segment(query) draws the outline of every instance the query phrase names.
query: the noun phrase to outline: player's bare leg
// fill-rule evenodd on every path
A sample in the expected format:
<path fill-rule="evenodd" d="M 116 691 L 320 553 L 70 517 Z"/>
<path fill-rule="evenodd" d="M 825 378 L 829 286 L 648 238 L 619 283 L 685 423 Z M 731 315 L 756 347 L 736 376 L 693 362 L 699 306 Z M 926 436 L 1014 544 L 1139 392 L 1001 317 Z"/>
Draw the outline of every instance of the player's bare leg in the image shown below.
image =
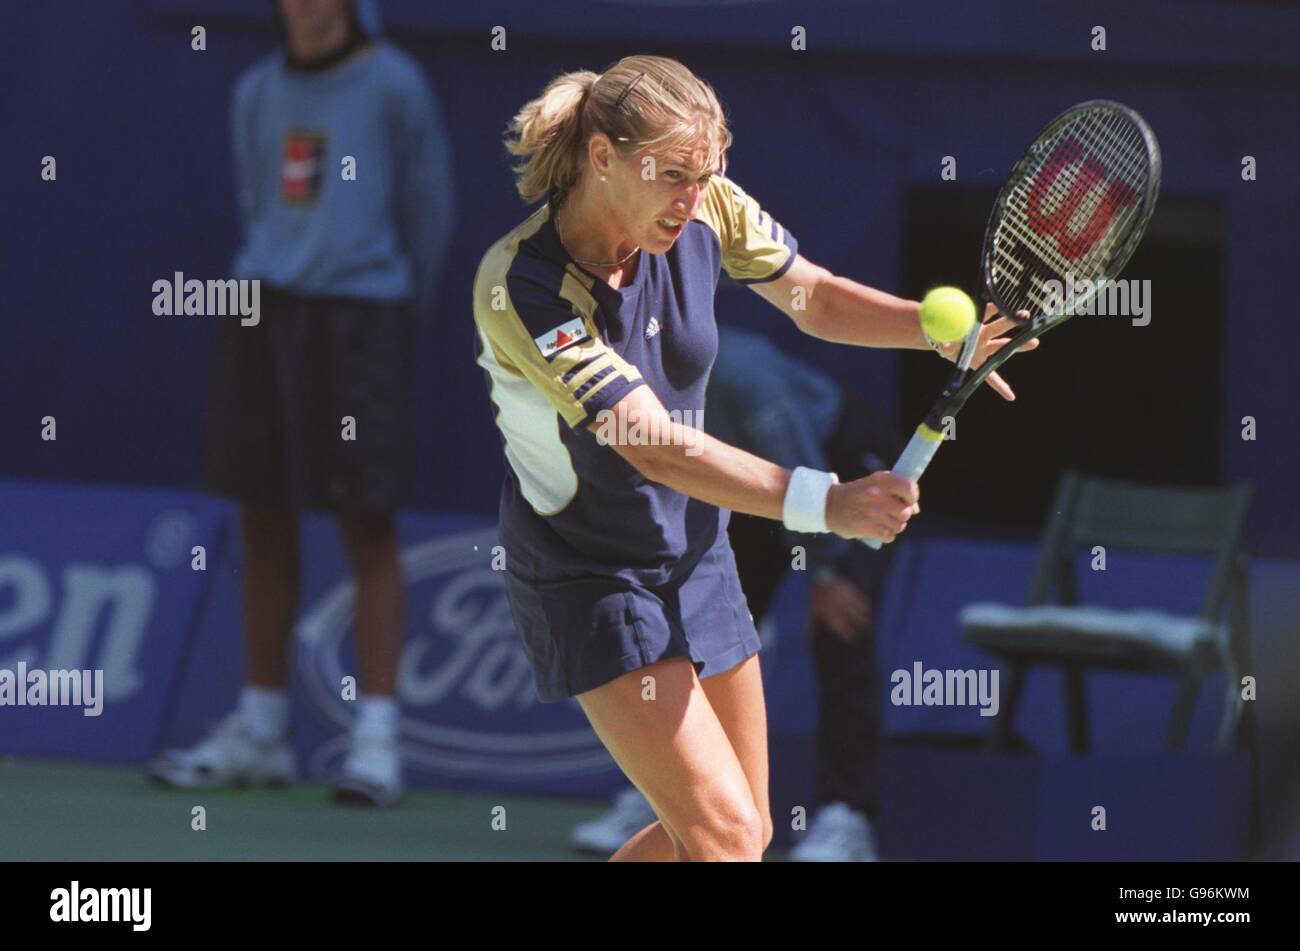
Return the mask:
<path fill-rule="evenodd" d="M 739 760 L 746 777 L 762 823 L 762 845 L 764 852 L 770 843 L 773 833 L 769 796 L 768 732 L 759 656 L 755 654 L 730 670 L 702 679 L 700 683 Z"/>
<path fill-rule="evenodd" d="M 624 862 L 690 861 L 683 846 L 663 825 L 662 820 L 657 820 L 636 833 L 610 857 L 609 861 Z"/>
<path fill-rule="evenodd" d="M 764 852 L 770 843 L 773 831 L 770 813 L 767 729 L 759 659 L 755 655 L 731 670 L 699 681 L 742 766 L 762 822 Z M 637 833 L 612 857 L 610 861 L 649 861 L 690 860 L 681 842 L 660 820 Z"/>
<path fill-rule="evenodd" d="M 632 782 L 642 791 L 661 820 L 638 833 L 616 855 L 617 860 L 760 860 L 765 828 L 742 765 L 689 660 L 675 657 L 629 673 L 577 697 L 602 742 Z M 646 699 L 645 677 L 653 677 L 654 699 Z"/>

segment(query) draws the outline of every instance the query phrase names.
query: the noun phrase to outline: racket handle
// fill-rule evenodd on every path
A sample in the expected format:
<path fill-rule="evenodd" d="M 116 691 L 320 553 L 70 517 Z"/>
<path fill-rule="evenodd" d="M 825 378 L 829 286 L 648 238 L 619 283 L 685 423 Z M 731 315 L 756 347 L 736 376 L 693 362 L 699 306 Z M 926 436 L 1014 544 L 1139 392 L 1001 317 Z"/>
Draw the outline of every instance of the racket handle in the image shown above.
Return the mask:
<path fill-rule="evenodd" d="M 918 427 L 892 470 L 893 473 L 915 481 L 919 480 L 943 441 L 943 435 L 923 423 Z M 873 549 L 879 550 L 883 544 L 881 540 L 863 538 L 862 542 Z"/>

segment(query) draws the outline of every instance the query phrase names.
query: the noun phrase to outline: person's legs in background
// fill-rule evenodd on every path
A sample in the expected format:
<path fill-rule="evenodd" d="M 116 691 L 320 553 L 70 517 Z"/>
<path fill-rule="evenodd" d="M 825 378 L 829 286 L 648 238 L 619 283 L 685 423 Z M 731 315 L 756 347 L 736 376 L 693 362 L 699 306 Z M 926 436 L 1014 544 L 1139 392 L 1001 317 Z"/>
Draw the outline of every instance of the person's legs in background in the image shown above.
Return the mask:
<path fill-rule="evenodd" d="M 851 552 L 839 564 L 840 578 L 852 584 L 867 597 L 870 619 L 847 630 L 810 620 L 809 644 L 817 685 L 818 721 L 816 747 L 816 800 L 819 805 L 807 833 L 790 855 L 796 861 L 873 861 L 879 857 L 872 823 L 879 811 L 881 729 L 875 641 L 875 620 L 878 585 L 863 591 L 875 572 L 861 563 L 868 557 L 878 555 L 864 548 L 862 552 Z"/>
<path fill-rule="evenodd" d="M 315 505 L 335 511 L 356 585 L 356 647 L 360 688 L 346 757 L 334 785 L 334 800 L 348 804 L 386 806 L 397 802 L 403 790 L 400 750 L 400 714 L 396 688 L 397 671 L 406 622 L 405 595 L 395 514 L 403 501 L 408 480 L 413 432 L 410 391 L 414 315 L 408 304 L 341 300 L 320 301 L 315 317 L 327 329 L 314 338 L 316 365 L 329 371 L 317 377 L 318 395 L 304 403 L 303 412 L 313 412 L 316 437 L 310 445 L 312 470 L 322 475 L 309 481 Z M 340 427 L 345 418 L 355 423 L 347 438 L 341 438 Z"/>
<path fill-rule="evenodd" d="M 819 807 L 803 840 L 790 852 L 795 861 L 871 861 L 880 858 L 872 823 L 878 815 L 882 732 L 875 635 L 879 597 L 883 590 L 892 548 L 875 551 L 857 544 L 836 565 L 837 582 L 853 586 L 855 596 L 865 600 L 866 613 L 832 625 L 810 617 L 809 642 L 818 688 L 818 716 L 816 796 Z M 871 405 L 847 390 L 837 427 L 825 448 L 830 465 L 842 480 L 856 479 L 887 467 L 899 450 L 902 441 Z"/>
<path fill-rule="evenodd" d="M 297 778 L 288 738 L 288 668 L 293 626 L 300 598 L 299 512 L 309 509 L 335 512 L 357 585 L 357 647 L 361 692 L 335 796 L 339 802 L 392 805 L 402 792 L 396 674 L 405 621 L 405 600 L 394 514 L 406 484 L 411 429 L 407 396 L 413 323 L 407 305 L 305 297 L 264 288 L 263 322 L 246 328 L 233 323 L 221 329 L 205 479 L 210 489 L 241 500 L 242 586 L 246 679 L 235 711 L 195 748 L 165 751 L 149 769 L 155 780 L 177 786 L 278 785 Z"/>
<path fill-rule="evenodd" d="M 296 512 L 284 507 L 246 502 L 241 508 L 243 629 L 246 671 L 245 686 L 240 698 L 240 711 L 254 738 L 263 743 L 284 743 L 288 728 L 287 657 L 300 591 L 299 519 Z"/>
<path fill-rule="evenodd" d="M 356 643 L 362 693 L 360 697 L 347 761 L 334 789 L 335 801 L 367 805 L 389 805 L 400 795 L 399 709 L 396 697 L 396 674 L 405 623 L 405 596 L 395 521 L 392 516 L 351 514 L 340 517 L 341 530 L 356 582 Z"/>
<path fill-rule="evenodd" d="M 294 320 L 292 298 L 264 287 L 261 322 L 247 327 L 233 321 L 218 327 L 215 367 L 205 435 L 204 488 L 239 501 L 240 584 L 245 658 L 245 682 L 233 712 L 222 719 L 213 731 L 191 748 L 165 750 L 147 768 L 155 782 L 187 788 L 235 785 L 274 786 L 289 784 L 298 777 L 288 740 L 287 653 L 299 600 L 300 564 L 298 541 L 299 517 L 288 492 L 282 386 L 278 383 L 275 338 L 283 322 Z"/>

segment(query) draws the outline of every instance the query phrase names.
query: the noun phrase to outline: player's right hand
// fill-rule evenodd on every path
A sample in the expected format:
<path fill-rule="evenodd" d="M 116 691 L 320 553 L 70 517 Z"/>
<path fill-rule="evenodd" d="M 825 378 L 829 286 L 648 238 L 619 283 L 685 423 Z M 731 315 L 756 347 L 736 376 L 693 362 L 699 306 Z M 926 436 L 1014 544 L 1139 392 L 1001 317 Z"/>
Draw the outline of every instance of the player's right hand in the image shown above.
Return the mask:
<path fill-rule="evenodd" d="M 870 538 L 891 543 L 905 528 L 910 518 L 919 513 L 919 486 L 917 482 L 892 473 L 882 471 L 852 482 L 832 486 L 827 497 L 826 518 L 828 530 L 847 538 Z"/>

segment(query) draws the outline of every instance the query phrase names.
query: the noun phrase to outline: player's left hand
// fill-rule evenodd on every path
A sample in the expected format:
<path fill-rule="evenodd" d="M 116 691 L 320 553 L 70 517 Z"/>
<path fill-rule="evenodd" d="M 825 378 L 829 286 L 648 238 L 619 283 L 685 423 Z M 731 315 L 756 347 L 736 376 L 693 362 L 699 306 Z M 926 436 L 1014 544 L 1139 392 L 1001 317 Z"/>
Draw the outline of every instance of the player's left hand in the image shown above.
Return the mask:
<path fill-rule="evenodd" d="M 1010 338 L 997 336 L 1007 331 L 1018 326 L 1008 318 L 1002 316 L 990 321 L 998 312 L 996 305 L 990 302 L 986 306 L 979 342 L 971 363 L 972 368 L 978 368 L 990 354 L 1008 344 Z M 1015 393 L 996 370 L 988 376 L 985 382 L 1007 401 L 1015 401 Z M 962 340 L 943 346 L 943 356 L 955 363 L 960 355 Z M 1020 348 L 1020 352 L 1036 349 L 1040 341 L 1038 337 Z M 1018 316 L 1023 320 L 1028 320 L 1030 316 L 1029 311 L 1018 311 Z"/>

